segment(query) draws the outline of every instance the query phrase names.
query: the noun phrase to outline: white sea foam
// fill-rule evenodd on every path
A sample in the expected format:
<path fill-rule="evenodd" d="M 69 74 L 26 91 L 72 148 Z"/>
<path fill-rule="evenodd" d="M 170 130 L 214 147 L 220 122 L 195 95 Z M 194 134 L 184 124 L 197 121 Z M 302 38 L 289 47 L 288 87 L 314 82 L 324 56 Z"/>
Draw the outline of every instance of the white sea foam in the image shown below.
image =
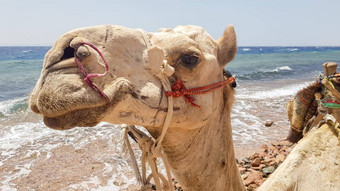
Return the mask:
<path fill-rule="evenodd" d="M 242 51 L 246 51 L 244 52 L 251 50 L 250 48 L 243 48 Z"/>
<path fill-rule="evenodd" d="M 129 166 L 127 156 L 125 158 L 119 146 L 120 129 L 115 125 L 109 124 L 104 122 L 97 125 L 97 127 L 82 127 L 64 131 L 57 131 L 46 127 L 41 120 L 34 122 L 28 122 L 2 126 L 0 130 L 0 152 L 1 150 L 0 166 L 6 164 L 10 161 L 18 157 L 26 159 L 21 162 L 10 164 L 15 166 L 16 171 L 7 173 L 3 178 L 1 190 L 14 190 L 10 182 L 13 180 L 23 176 L 27 176 L 31 171 L 31 165 L 34 161 L 36 157 L 40 157 L 41 153 L 45 153 L 46 159 L 47 161 L 51 155 L 51 151 L 56 148 L 63 145 L 71 145 L 76 149 L 84 149 L 85 146 L 94 141 L 98 140 L 102 140 L 109 143 L 110 147 L 116 151 L 110 156 L 111 164 L 114 164 L 114 167 L 106 164 L 103 172 L 109 174 L 113 169 L 117 173 L 111 178 L 110 178 L 106 186 L 98 186 L 102 184 L 95 175 L 88 180 L 69 188 L 77 188 L 81 186 L 85 188 L 92 189 L 87 185 L 95 185 L 100 190 L 118 190 L 125 189 L 136 184 L 132 169 Z M 137 158 L 141 153 L 137 153 Z M 105 159 L 97 159 L 101 161 Z"/>
<path fill-rule="evenodd" d="M 278 67 L 273 70 L 272 71 L 272 72 L 285 71 L 291 71 L 292 69 L 288 66 L 281 66 L 279 67 Z"/>
<path fill-rule="evenodd" d="M 300 50 L 297 48 L 288 48 L 287 51 L 292 52 Z"/>
<path fill-rule="evenodd" d="M 304 83 L 289 85 L 285 85 L 285 86 L 272 89 L 270 89 L 259 91 L 254 91 L 246 89 L 243 89 L 243 91 L 237 91 L 240 93 L 236 95 L 236 98 L 243 99 L 251 99 L 262 100 L 270 98 L 277 98 L 281 97 L 292 96 L 296 94 L 299 90 L 309 85 L 311 83 L 309 82 L 304 82 Z"/>
<path fill-rule="evenodd" d="M 0 103 L 0 113 L 1 113 L 6 116 L 8 116 L 10 114 L 11 110 L 15 104 L 21 103 L 25 102 L 28 98 L 26 97 L 22 97 L 24 98 L 19 98 L 5 101 L 1 102 Z"/>

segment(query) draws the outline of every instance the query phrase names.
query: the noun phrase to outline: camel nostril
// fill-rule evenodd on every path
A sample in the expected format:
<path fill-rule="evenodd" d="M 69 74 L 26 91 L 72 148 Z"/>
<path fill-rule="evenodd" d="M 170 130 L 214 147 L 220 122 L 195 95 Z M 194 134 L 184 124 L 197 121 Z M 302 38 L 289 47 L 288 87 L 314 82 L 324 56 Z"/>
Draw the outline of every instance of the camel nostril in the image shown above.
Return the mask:
<path fill-rule="evenodd" d="M 75 51 L 72 47 L 68 46 L 68 47 L 64 49 L 64 51 L 63 55 L 60 60 L 60 61 L 65 60 L 69 58 L 75 57 L 74 56 L 74 51 Z"/>
<path fill-rule="evenodd" d="M 76 56 L 80 58 L 86 58 L 86 57 L 90 56 L 91 53 L 90 52 L 87 47 L 83 46 L 81 46 L 77 49 L 76 54 Z"/>

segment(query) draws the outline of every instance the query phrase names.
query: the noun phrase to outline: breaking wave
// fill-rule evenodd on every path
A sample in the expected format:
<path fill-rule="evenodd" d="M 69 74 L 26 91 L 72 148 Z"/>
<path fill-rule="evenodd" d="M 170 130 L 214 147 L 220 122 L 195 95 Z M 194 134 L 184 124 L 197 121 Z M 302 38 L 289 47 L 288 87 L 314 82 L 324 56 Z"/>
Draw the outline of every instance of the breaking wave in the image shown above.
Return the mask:
<path fill-rule="evenodd" d="M 236 75 L 236 78 L 242 80 L 252 80 L 269 79 L 280 78 L 284 78 L 288 75 L 292 75 L 294 71 L 293 71 L 291 67 L 287 66 L 281 66 L 273 69 L 264 69 L 256 71 L 254 71 L 250 73 L 248 73 Z"/>

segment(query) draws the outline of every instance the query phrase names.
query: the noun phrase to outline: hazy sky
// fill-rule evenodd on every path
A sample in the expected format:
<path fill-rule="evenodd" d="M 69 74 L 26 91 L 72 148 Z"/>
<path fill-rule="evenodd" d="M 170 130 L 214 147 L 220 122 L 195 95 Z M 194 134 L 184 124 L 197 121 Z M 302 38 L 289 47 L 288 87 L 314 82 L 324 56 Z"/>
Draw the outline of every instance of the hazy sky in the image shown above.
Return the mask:
<path fill-rule="evenodd" d="M 147 31 L 154 32 L 159 28 L 172 28 L 178 25 L 192 24 L 202 26 L 217 40 L 229 23 L 235 25 L 239 46 L 246 46 L 295 46 L 340 46 L 340 0 L 236 0 L 232 1 L 212 0 L 166 0 L 120 0 L 41 0 L 0 0 L 0 45 L 52 45 L 60 35 L 70 30 L 81 27 L 104 24 L 110 24 L 121 25 L 132 28 L 141 28 Z"/>

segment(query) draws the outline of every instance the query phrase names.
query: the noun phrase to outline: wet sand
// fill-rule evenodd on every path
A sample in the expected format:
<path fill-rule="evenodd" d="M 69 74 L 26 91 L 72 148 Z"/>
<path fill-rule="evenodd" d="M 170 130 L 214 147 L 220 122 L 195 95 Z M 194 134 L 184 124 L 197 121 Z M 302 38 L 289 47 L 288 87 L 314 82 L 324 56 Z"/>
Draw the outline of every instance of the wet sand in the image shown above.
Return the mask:
<path fill-rule="evenodd" d="M 7 146 L 3 145 L 0 156 L 0 190 L 10 191 L 15 190 L 24 191 L 28 190 L 57 191 L 73 191 L 77 190 L 84 191 L 135 190 L 139 188 L 132 170 L 129 157 L 121 151 L 120 131 L 119 127 L 105 123 L 93 128 L 77 128 L 67 131 L 58 131 L 49 129 L 42 123 L 41 116 L 29 112 L 20 119 L 20 125 L 15 125 L 14 119 L 10 119 L 2 124 L 1 135 L 8 138 Z M 269 145 L 286 137 L 289 127 L 285 112 L 285 103 L 289 98 L 284 98 L 281 100 L 268 100 L 264 101 L 250 99 L 236 100 L 236 104 L 240 105 L 241 111 L 256 116 L 256 120 L 249 118 L 243 113 L 239 116 L 232 116 L 232 122 L 237 118 L 244 122 L 242 125 L 232 124 L 233 130 L 234 145 L 236 157 L 239 161 L 246 157 L 251 157 L 264 144 Z M 274 121 L 273 126 L 267 127 L 264 125 L 267 120 Z M 262 104 L 263 109 L 260 111 L 252 109 Z M 244 108 L 240 101 L 244 104 L 252 107 Z M 134 149 L 138 153 L 137 145 L 134 145 Z M 232 115 L 238 112 L 236 107 L 235 111 Z"/>
<path fill-rule="evenodd" d="M 34 143 L 22 147 L 16 151 L 18 154 L 4 161 L 0 166 L 0 187 L 4 190 L 17 190 L 21 191 L 28 190 L 58 191 L 60 190 L 71 191 L 80 190 L 78 191 L 101 190 L 135 190 L 139 188 L 134 178 L 134 175 L 129 163 L 129 159 L 121 153 L 117 153 L 117 148 L 111 144 L 116 144 L 110 140 L 94 140 L 78 148 L 70 144 L 62 144 L 54 148 L 47 152 L 43 152 L 34 151 Z M 239 161 L 246 157 L 250 158 L 252 154 L 262 148 L 253 149 L 247 148 L 236 148 L 236 155 Z M 244 165 L 239 164 L 240 169 L 244 167 Z M 10 185 L 13 189 L 5 185 Z M 117 156 L 120 154 L 124 156 Z"/>

